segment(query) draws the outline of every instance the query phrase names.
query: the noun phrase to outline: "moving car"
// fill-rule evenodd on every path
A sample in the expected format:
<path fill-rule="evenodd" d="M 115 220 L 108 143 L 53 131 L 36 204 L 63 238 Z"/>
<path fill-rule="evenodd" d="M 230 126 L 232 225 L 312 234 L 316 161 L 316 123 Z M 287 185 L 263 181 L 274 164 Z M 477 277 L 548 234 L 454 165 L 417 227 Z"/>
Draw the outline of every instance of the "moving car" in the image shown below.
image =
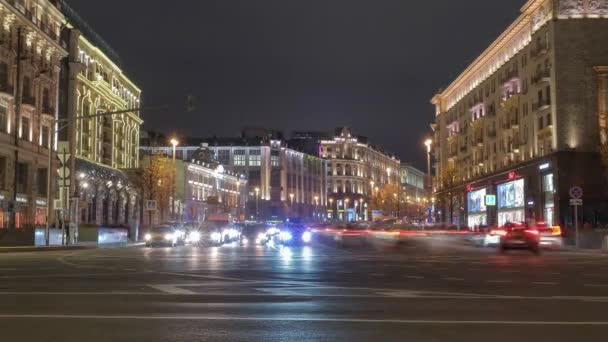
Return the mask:
<path fill-rule="evenodd" d="M 506 223 L 505 225 L 499 228 L 491 230 L 490 235 L 498 237 L 500 252 L 502 253 L 510 249 L 527 249 L 536 254 L 540 254 L 540 231 L 535 227 L 530 227 L 529 225 L 525 224 Z"/>
<path fill-rule="evenodd" d="M 540 239 L 540 248 L 557 249 L 561 249 L 564 245 L 561 228 L 560 226 L 549 226 L 544 223 L 538 223 L 535 228 L 539 231 Z"/>
<path fill-rule="evenodd" d="M 144 236 L 145 242 L 147 247 L 158 246 L 169 246 L 173 247 L 184 242 L 182 239 L 183 235 L 175 231 L 173 227 L 167 226 L 157 226 L 151 228 L 149 232 Z"/>
<path fill-rule="evenodd" d="M 240 237 L 240 244 L 244 246 L 251 244 L 260 245 L 266 243 L 266 226 L 263 224 L 253 224 L 251 225 L 247 225 L 242 229 Z"/>
<path fill-rule="evenodd" d="M 278 236 L 278 243 L 285 245 L 306 245 L 312 243 L 313 234 L 311 230 L 306 226 L 302 224 L 296 223 L 287 223 L 282 227 Z"/>

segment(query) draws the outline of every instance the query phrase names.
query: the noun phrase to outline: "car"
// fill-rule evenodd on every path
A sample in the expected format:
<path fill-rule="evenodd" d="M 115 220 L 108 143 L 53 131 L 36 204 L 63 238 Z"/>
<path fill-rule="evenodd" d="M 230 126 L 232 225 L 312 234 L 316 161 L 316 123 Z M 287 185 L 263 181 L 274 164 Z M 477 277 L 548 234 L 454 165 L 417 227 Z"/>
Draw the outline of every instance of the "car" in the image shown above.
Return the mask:
<path fill-rule="evenodd" d="M 510 249 L 527 249 L 536 254 L 540 254 L 540 232 L 536 227 L 523 223 L 519 224 L 515 223 L 506 223 L 506 224 L 496 229 L 491 230 L 490 235 L 498 237 L 498 244 L 500 252 L 503 253 Z"/>
<path fill-rule="evenodd" d="M 540 247 L 544 249 L 561 249 L 564 245 L 561 228 L 560 226 L 549 226 L 542 222 L 536 224 L 535 227 L 539 232 L 540 238 Z"/>
<path fill-rule="evenodd" d="M 263 245 L 266 241 L 266 225 L 262 224 L 252 224 L 250 225 L 246 225 L 242 230 L 240 236 L 240 245 L 245 246 L 250 244 Z"/>
<path fill-rule="evenodd" d="M 369 231 L 366 225 L 362 225 L 357 223 L 350 223 L 346 224 L 339 224 L 333 232 L 333 239 L 336 244 L 341 247 L 354 246 L 365 246 L 369 244 Z"/>
<path fill-rule="evenodd" d="M 277 242 L 283 245 L 307 245 L 311 243 L 313 238 L 313 232 L 306 226 L 302 224 L 296 223 L 286 223 L 280 230 L 280 232 L 277 236 Z"/>
<path fill-rule="evenodd" d="M 144 236 L 145 242 L 147 247 L 160 246 L 170 246 L 172 247 L 182 243 L 181 237 L 180 233 L 175 231 L 175 229 L 169 226 L 157 226 L 151 228 L 149 232 Z"/>

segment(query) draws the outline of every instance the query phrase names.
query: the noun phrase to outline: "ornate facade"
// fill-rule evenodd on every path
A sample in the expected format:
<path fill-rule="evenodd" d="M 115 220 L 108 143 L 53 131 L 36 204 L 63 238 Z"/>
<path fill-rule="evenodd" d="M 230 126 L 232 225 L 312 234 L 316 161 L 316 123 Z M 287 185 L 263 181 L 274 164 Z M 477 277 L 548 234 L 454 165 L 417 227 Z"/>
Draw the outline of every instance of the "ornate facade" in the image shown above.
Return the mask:
<path fill-rule="evenodd" d="M 601 167 L 598 156 L 603 120 L 601 99 L 603 90 L 602 66 L 608 65 L 608 47 L 600 43 L 608 39 L 608 0 L 530 0 L 523 7 L 520 16 L 455 80 L 431 100 L 437 110 L 434 124 L 437 179 L 436 186 L 442 220 L 465 226 L 502 224 L 508 221 L 544 221 L 550 224 L 570 225 L 573 220 L 568 201 L 568 188 L 581 185 L 586 191 L 585 207 L 594 215 L 584 218 L 596 224 L 607 221 L 606 194 L 601 191 Z"/>
<path fill-rule="evenodd" d="M 55 130 L 53 123 L 57 115 L 57 101 L 61 61 L 67 54 L 65 42 L 60 39 L 60 31 L 64 18 L 58 7 L 56 1 L 2 0 L 0 4 L 0 204 L 0 228 L 26 228 L 45 226 L 47 219 L 52 220 L 52 215 L 47 215 L 48 192 L 47 187 L 48 153 L 52 153 L 51 144 L 51 136 Z M 10 213 L 14 209 L 16 213 L 13 220 Z M 52 186 L 51 193 L 55 192 Z"/>
<path fill-rule="evenodd" d="M 66 70 L 65 79 L 65 117 L 69 124 L 64 135 L 60 135 L 60 140 L 65 139 L 69 142 L 73 157 L 71 165 L 72 173 L 70 193 L 79 199 L 72 202 L 72 210 L 75 214 L 75 223 L 79 225 L 136 227 L 139 222 L 140 199 L 136 186 L 130 182 L 124 171 L 139 168 L 139 129 L 142 122 L 139 113 L 141 91 L 123 72 L 119 66 L 120 62 L 115 52 L 67 5 L 63 4 L 62 8 L 68 23 L 69 59 L 64 66 Z M 99 114 L 119 112 L 108 116 Z"/>

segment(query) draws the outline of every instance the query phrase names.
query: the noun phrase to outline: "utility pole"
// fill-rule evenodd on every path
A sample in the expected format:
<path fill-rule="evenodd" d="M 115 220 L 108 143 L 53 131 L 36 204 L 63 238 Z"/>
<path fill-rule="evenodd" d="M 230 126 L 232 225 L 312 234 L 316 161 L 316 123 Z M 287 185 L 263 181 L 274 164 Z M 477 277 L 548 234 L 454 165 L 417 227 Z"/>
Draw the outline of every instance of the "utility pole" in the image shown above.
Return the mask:
<path fill-rule="evenodd" d="M 17 63 L 16 72 L 15 101 L 14 137 L 14 143 L 15 147 L 14 156 L 14 173 L 12 210 L 11 215 L 11 227 L 17 229 L 17 200 L 19 168 L 19 134 L 20 114 L 23 96 L 22 90 L 23 86 L 21 61 L 22 57 L 22 29 L 20 26 L 17 30 L 17 46 L 16 59 Z"/>

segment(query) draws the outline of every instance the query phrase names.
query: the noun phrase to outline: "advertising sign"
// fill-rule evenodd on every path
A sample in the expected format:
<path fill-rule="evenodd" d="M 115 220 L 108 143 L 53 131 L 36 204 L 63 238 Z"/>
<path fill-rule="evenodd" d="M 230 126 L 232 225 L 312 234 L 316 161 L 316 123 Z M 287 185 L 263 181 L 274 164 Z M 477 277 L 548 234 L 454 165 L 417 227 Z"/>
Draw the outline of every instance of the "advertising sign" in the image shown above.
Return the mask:
<path fill-rule="evenodd" d="M 498 196 L 498 207 L 501 209 L 515 208 L 524 207 L 524 180 L 520 179 L 515 181 L 504 183 L 499 185 L 497 190 Z"/>
<path fill-rule="evenodd" d="M 478 190 L 472 191 L 468 193 L 468 212 L 472 213 L 486 212 L 486 204 L 485 200 L 486 194 L 486 188 Z"/>

